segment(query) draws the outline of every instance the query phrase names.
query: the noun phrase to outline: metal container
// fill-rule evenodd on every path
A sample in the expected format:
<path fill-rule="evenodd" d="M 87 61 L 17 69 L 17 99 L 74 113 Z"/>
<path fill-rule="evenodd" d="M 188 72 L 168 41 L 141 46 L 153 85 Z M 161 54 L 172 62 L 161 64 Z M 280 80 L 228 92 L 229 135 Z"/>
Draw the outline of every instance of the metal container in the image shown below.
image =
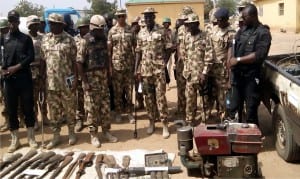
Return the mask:
<path fill-rule="evenodd" d="M 188 151 L 192 150 L 193 148 L 193 134 L 192 127 L 188 126 L 183 126 L 185 127 L 182 127 L 177 130 L 177 135 L 178 147 L 179 151 L 182 147 L 185 147 L 185 150 Z"/>

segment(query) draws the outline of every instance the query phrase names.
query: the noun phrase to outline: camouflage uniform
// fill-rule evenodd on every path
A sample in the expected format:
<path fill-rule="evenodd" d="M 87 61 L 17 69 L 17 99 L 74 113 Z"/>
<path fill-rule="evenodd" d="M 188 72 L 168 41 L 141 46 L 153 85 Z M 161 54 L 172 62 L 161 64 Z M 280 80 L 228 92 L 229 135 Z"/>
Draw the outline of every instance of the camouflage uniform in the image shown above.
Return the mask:
<path fill-rule="evenodd" d="M 163 28 L 156 24 L 150 33 L 146 28 L 140 30 L 138 37 L 136 51 L 142 51 L 142 60 L 138 69 L 143 79 L 143 91 L 145 95 L 146 108 L 149 116 L 150 120 L 154 120 L 159 117 L 161 120 L 166 121 L 168 114 L 167 102 L 165 94 L 166 92 L 166 83 L 164 67 L 165 69 L 165 63 L 163 58 L 165 54 L 165 50 L 167 42 L 165 41 L 164 36 Z M 156 113 L 158 107 L 159 115 L 158 117 Z"/>
<path fill-rule="evenodd" d="M 53 144 L 49 143 L 47 148 L 51 148 L 59 143 L 58 140 L 63 118 L 66 117 L 68 123 L 69 131 L 69 144 L 74 144 L 76 140 L 74 135 L 75 115 L 75 99 L 74 95 L 71 90 L 67 87 L 66 82 L 66 78 L 70 76 L 73 72 L 74 62 L 76 58 L 77 49 L 76 44 L 73 38 L 64 31 L 56 36 L 52 32 L 45 35 L 42 41 L 41 48 L 41 52 L 42 60 L 45 60 L 46 66 L 46 72 L 47 78 L 46 82 L 47 92 L 47 100 L 49 108 L 49 112 L 51 123 L 52 129 L 54 133 L 54 138 L 52 142 Z M 53 18 L 59 17 L 61 16 L 53 13 Z"/>
<path fill-rule="evenodd" d="M 84 102 L 85 108 L 87 115 L 87 124 L 89 127 L 90 132 L 97 132 L 99 123 L 102 127 L 102 131 L 108 131 L 110 128 L 110 102 L 109 98 L 108 77 L 107 64 L 108 66 L 108 58 L 107 43 L 106 38 L 100 40 L 96 40 L 91 34 L 87 34 L 82 40 L 81 38 L 80 46 L 78 50 L 77 58 L 77 62 L 82 63 L 84 67 L 85 73 L 87 76 L 88 82 L 91 87 L 90 91 L 85 90 L 84 95 Z"/>
<path fill-rule="evenodd" d="M 111 56 L 112 64 L 112 81 L 114 92 L 115 110 L 118 115 L 121 113 L 122 102 L 122 98 L 123 90 L 125 91 L 126 98 L 130 107 L 130 113 L 132 113 L 132 93 L 131 95 L 132 89 L 133 80 L 134 58 L 133 53 L 134 41 L 134 37 L 129 25 L 126 24 L 125 27 L 122 27 L 118 24 L 117 24 L 111 28 L 108 34 L 108 45 L 112 45 L 112 52 Z"/>
<path fill-rule="evenodd" d="M 183 75 L 186 80 L 186 89 L 185 93 L 186 97 L 186 119 L 189 123 L 195 121 L 196 114 L 197 108 L 197 92 L 200 87 L 200 75 L 202 74 L 206 75 L 209 70 L 211 61 L 205 61 L 206 40 L 205 33 L 200 32 L 193 36 L 189 32 L 185 37 L 184 43 L 185 49 L 185 55 L 184 64 Z M 189 15 L 189 19 L 184 23 L 197 21 L 198 16 L 194 14 Z"/>
<path fill-rule="evenodd" d="M 184 40 L 185 37 L 187 33 L 186 31 L 186 27 L 183 25 L 181 25 L 178 30 L 177 41 L 176 39 L 177 45 L 178 55 L 178 59 L 176 63 L 176 73 L 177 93 L 177 113 L 182 116 L 185 117 L 186 103 L 185 89 L 186 87 L 186 80 L 183 76 L 184 60 L 185 53 Z"/>
<path fill-rule="evenodd" d="M 79 77 L 78 81 L 78 85 L 76 89 L 77 90 L 76 93 L 77 93 L 76 96 L 77 100 L 76 98 L 76 121 L 80 120 L 81 121 L 83 122 L 85 119 L 84 102 L 84 92 L 82 86 L 82 81 Z M 81 44 L 80 43 L 83 38 L 80 34 L 77 34 L 74 38 L 74 39 L 76 43 L 77 48 L 79 49 Z"/>

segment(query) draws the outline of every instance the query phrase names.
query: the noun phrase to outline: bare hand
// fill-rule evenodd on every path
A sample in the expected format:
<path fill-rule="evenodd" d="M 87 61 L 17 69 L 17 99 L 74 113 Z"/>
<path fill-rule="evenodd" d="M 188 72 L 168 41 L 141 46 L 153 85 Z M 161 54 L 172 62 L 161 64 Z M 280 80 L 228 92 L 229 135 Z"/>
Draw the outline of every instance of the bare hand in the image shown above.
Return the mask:
<path fill-rule="evenodd" d="M 234 66 L 237 65 L 238 62 L 236 58 L 233 57 L 231 58 L 230 59 L 227 65 L 228 65 L 229 69 L 230 68 Z"/>
<path fill-rule="evenodd" d="M 12 75 L 18 71 L 21 67 L 21 65 L 20 64 L 16 64 L 18 65 L 11 66 L 7 68 L 7 72 L 8 71 L 7 75 Z"/>

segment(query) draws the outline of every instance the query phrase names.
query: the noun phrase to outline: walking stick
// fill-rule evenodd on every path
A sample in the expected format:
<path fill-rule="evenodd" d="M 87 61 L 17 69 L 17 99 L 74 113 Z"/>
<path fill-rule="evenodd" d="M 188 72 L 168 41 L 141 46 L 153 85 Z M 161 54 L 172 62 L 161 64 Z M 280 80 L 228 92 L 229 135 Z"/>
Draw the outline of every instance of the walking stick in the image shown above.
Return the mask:
<path fill-rule="evenodd" d="M 41 91 L 39 93 L 39 98 L 38 100 L 40 105 L 41 113 L 43 113 L 43 105 L 45 101 L 44 93 L 45 92 Z M 44 117 L 42 116 L 41 124 L 42 136 L 42 146 L 40 147 L 44 148 L 45 147 L 44 138 Z"/>

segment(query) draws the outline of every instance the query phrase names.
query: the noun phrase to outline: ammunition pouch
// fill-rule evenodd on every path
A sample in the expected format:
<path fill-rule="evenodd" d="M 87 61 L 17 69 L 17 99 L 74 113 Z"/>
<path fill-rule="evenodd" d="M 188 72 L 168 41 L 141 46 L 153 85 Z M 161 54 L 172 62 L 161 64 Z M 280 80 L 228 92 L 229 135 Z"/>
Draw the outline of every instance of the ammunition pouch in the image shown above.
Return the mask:
<path fill-rule="evenodd" d="M 145 94 L 149 94 L 150 93 L 151 94 L 155 94 L 155 85 L 153 84 L 143 83 L 143 93 Z"/>

